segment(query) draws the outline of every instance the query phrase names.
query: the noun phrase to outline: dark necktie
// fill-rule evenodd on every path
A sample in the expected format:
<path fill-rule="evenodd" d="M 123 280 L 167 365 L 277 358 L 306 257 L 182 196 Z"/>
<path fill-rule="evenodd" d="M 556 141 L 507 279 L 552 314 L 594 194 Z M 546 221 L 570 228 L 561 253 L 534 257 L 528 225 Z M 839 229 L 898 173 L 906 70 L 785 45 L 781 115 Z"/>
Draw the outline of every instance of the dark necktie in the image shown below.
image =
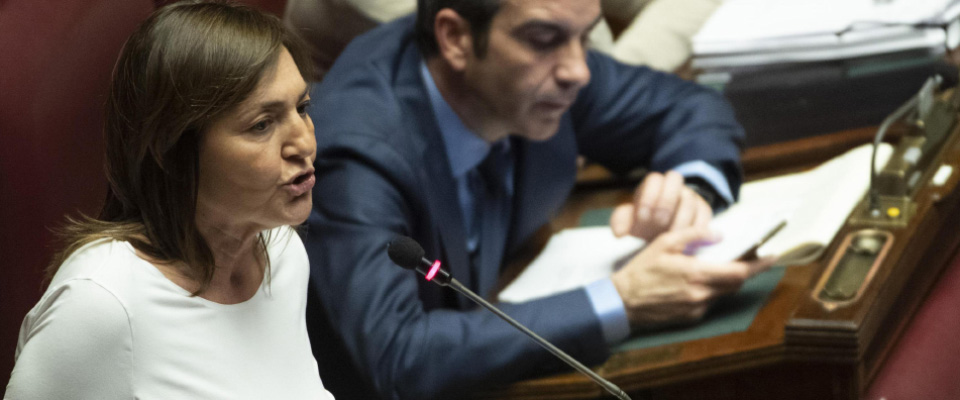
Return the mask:
<path fill-rule="evenodd" d="M 479 239 L 477 248 L 471 256 L 473 279 L 476 291 L 485 296 L 495 285 L 504 253 L 511 214 L 511 182 L 510 175 L 513 168 L 513 157 L 505 142 L 500 142 L 492 146 L 488 155 L 476 169 L 473 191 L 476 198 L 474 220 L 474 229 L 478 229 Z"/>

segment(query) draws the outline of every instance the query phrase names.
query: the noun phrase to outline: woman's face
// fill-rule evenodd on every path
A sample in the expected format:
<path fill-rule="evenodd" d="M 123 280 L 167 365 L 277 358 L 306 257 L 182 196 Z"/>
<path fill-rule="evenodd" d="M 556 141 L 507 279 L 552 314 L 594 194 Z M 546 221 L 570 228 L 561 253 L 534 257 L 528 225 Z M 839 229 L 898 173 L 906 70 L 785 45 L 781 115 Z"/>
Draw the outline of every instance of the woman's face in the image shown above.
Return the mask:
<path fill-rule="evenodd" d="M 282 49 L 275 67 L 266 71 L 255 89 L 246 100 L 213 122 L 202 136 L 199 157 L 198 218 L 212 218 L 231 225 L 251 228 L 257 231 L 284 225 L 302 223 L 309 215 L 311 208 L 311 190 L 315 182 L 312 167 L 316 152 L 313 122 L 305 111 L 309 102 L 307 85 L 288 51 Z"/>

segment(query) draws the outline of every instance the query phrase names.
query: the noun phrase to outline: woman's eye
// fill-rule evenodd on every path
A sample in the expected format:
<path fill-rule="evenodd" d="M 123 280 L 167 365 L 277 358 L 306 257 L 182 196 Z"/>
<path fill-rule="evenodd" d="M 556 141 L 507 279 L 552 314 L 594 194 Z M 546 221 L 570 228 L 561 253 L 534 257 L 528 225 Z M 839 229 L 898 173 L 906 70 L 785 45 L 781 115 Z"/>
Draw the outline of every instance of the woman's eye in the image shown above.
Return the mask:
<path fill-rule="evenodd" d="M 263 120 L 258 122 L 251 127 L 251 130 L 257 132 L 263 132 L 267 130 L 270 126 L 271 122 L 270 120 Z"/>

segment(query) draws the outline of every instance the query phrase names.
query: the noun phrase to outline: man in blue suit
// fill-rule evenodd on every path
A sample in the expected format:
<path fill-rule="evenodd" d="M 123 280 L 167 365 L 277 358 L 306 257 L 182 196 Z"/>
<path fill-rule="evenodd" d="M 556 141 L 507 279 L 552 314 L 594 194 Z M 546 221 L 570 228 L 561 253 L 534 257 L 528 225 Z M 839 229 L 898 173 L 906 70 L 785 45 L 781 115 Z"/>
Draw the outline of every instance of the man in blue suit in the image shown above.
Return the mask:
<path fill-rule="evenodd" d="M 501 304 L 505 312 L 588 365 L 600 363 L 609 356 L 608 346 L 626 338 L 633 329 L 698 320 L 714 297 L 735 291 L 743 281 L 769 265 L 769 261 L 708 264 L 682 254 L 690 243 L 717 240 L 705 228 L 714 210 L 732 202 L 741 182 L 738 153 L 743 133 L 719 94 L 666 74 L 621 64 L 585 50 L 586 35 L 600 18 L 599 0 L 420 0 L 416 21 L 411 16 L 377 28 L 353 41 L 311 96 L 315 101 L 310 113 L 317 127 L 318 152 L 314 206 L 305 240 L 312 267 L 307 318 L 314 350 L 324 380 L 337 397 L 404 399 L 452 398 L 483 385 L 508 382 L 564 367 L 551 355 L 498 318 L 465 299 L 393 265 L 386 255 L 386 244 L 398 235 L 411 236 L 423 245 L 428 257 L 442 259 L 454 277 L 483 296 L 490 296 L 504 260 L 555 214 L 574 185 L 578 153 L 619 172 L 645 166 L 652 171 L 637 189 L 635 201 L 617 208 L 610 222 L 616 234 L 636 234 L 651 244 L 612 276 L 579 289 L 522 304 Z"/>

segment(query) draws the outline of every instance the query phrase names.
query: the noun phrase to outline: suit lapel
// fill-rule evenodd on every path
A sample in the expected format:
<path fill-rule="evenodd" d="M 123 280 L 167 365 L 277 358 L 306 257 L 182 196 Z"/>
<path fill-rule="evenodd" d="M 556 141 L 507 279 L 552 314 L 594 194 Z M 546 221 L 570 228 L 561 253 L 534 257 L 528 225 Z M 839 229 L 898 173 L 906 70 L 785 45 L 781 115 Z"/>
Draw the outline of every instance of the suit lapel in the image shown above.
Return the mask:
<path fill-rule="evenodd" d="M 475 276 L 477 277 L 476 290 L 481 296 L 485 296 L 495 287 L 503 261 L 512 211 L 511 197 L 507 193 L 503 182 L 505 171 L 495 172 L 494 180 L 486 182 L 484 193 L 478 193 L 480 201 L 480 233 L 479 254 L 474 256 L 477 260 L 478 269 Z M 504 167 L 508 164 L 515 164 L 515 151 L 510 151 L 511 160 L 491 154 L 492 157 L 498 157 L 497 164 Z M 490 188 L 491 183 L 496 188 Z M 494 148 L 493 152 L 500 152 Z"/>
<path fill-rule="evenodd" d="M 513 206 L 513 214 L 505 254 L 508 258 L 515 250 L 537 230 L 550 221 L 566 200 L 575 183 L 577 147 L 571 119 L 568 111 L 564 116 L 557 134 L 547 141 L 537 142 L 518 140 L 514 141 L 516 151 L 515 190 Z"/>
<path fill-rule="evenodd" d="M 432 110 L 420 73 L 420 54 L 412 43 L 404 52 L 397 75 L 396 92 L 403 111 L 408 114 L 404 119 L 409 132 L 419 132 L 421 135 L 414 135 L 416 149 L 422 161 L 423 169 L 418 172 L 422 193 L 425 193 L 426 211 L 431 217 L 432 227 L 425 230 L 437 233 L 433 239 L 442 253 L 426 256 L 440 258 L 450 273 L 459 281 L 469 288 L 473 285 L 470 270 L 470 264 L 466 246 L 466 238 L 456 187 L 437 122 Z M 460 306 L 464 307 L 467 300 L 457 295 Z"/>

